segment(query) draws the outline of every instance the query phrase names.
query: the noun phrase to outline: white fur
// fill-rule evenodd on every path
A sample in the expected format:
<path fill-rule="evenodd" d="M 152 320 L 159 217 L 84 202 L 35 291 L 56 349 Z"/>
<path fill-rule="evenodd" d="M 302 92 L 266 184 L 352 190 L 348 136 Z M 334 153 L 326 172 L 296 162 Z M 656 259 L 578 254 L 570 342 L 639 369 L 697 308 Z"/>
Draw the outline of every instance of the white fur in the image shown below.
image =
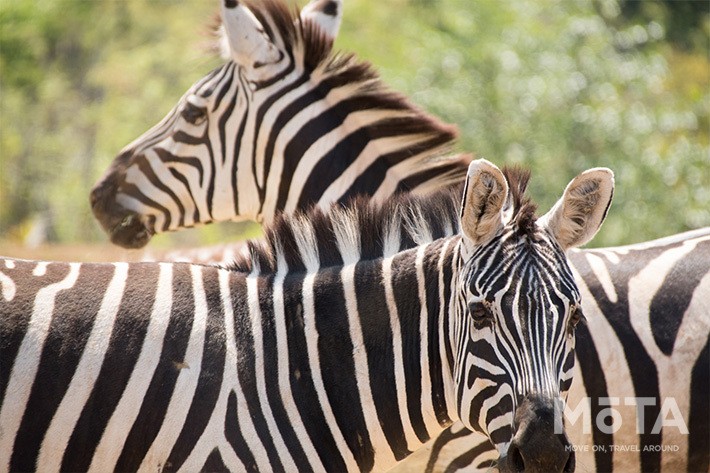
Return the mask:
<path fill-rule="evenodd" d="M 262 26 L 254 15 L 247 7 L 239 2 L 235 8 L 227 8 L 223 0 L 222 5 L 222 20 L 229 47 L 231 58 L 237 63 L 248 69 L 252 69 L 256 63 L 269 64 L 278 61 L 281 56 L 279 51 L 266 35 Z"/>
<path fill-rule="evenodd" d="M 310 222 L 305 217 L 301 217 L 295 219 L 293 228 L 294 232 L 294 237 L 302 259 L 307 271 L 311 273 L 317 272 L 320 266 L 320 261 L 317 242 L 314 229 Z"/>
<path fill-rule="evenodd" d="M 0 286 L 3 299 L 8 302 L 13 300 L 15 296 L 16 292 L 16 285 L 13 279 L 1 272 L 0 273 Z"/>
<path fill-rule="evenodd" d="M 310 20 L 319 25 L 321 29 L 329 39 L 334 40 L 338 33 L 342 19 L 342 8 L 343 10 L 342 0 L 313 0 L 303 8 L 300 15 L 303 20 Z M 328 3 L 334 4 L 337 9 L 337 14 L 334 16 L 325 14 L 322 10 Z"/>
<path fill-rule="evenodd" d="M 357 210 L 353 208 L 348 211 L 333 208 L 329 214 L 338 246 L 343 260 L 344 266 L 357 263 L 360 259 L 361 250 L 360 239 L 360 229 L 358 225 Z"/>

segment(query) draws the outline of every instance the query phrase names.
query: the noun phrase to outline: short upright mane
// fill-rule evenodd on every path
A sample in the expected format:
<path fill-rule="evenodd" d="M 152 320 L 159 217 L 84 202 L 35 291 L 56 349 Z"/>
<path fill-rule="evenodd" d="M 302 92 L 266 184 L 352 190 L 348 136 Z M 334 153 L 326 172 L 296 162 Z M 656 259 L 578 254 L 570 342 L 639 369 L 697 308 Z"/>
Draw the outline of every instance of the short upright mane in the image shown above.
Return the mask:
<path fill-rule="evenodd" d="M 226 268 L 249 273 L 256 270 L 261 274 L 275 273 L 284 262 L 290 271 L 308 270 L 314 262 L 321 268 L 390 256 L 405 248 L 410 248 L 458 233 L 458 211 L 462 186 L 455 185 L 425 197 L 408 194 L 399 194 L 382 203 L 367 197 L 359 196 L 342 205 L 335 204 L 329 209 L 324 211 L 317 207 L 290 215 L 282 214 L 266 230 L 265 242 L 249 241 L 246 253 Z"/>
<path fill-rule="evenodd" d="M 516 225 L 519 232 L 533 238 L 536 231 L 535 223 L 537 218 L 536 214 L 537 206 L 526 193 L 530 177 L 530 170 L 518 167 L 511 167 L 505 166 L 502 171 L 509 185 L 510 206 L 512 204 L 512 214 L 511 221 Z"/>
<path fill-rule="evenodd" d="M 463 185 L 454 185 L 425 196 L 410 194 L 399 194 L 381 202 L 366 196 L 359 196 L 351 199 L 345 204 L 333 204 L 327 211 L 315 206 L 306 211 L 299 211 L 293 214 L 281 214 L 266 230 L 265 241 L 250 241 L 247 245 L 247 251 L 232 264 L 226 267 L 231 270 L 249 273 L 255 270 L 262 274 L 274 274 L 282 264 L 293 272 L 307 270 L 314 264 L 321 268 L 390 256 L 404 248 L 412 248 L 459 232 L 458 215 Z M 535 223 L 537 205 L 525 194 L 531 173 L 525 169 L 505 167 L 503 172 L 509 185 L 512 210 L 512 222 L 521 234 L 534 238 L 537 229 Z M 349 258 L 350 253 L 357 255 Z"/>

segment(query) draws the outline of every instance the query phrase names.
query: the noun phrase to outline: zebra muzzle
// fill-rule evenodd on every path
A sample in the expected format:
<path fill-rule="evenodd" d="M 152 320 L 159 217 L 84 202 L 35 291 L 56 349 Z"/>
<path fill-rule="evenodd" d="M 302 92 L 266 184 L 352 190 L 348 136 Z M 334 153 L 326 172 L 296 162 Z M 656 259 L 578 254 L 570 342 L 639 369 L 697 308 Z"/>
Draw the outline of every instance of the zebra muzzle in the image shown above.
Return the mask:
<path fill-rule="evenodd" d="M 562 472 L 572 472 L 575 468 L 575 455 L 566 435 L 555 428 L 555 424 L 558 420 L 555 416 L 554 400 L 546 397 L 528 396 L 523 399 L 516 409 L 515 418 L 515 432 L 511 443 L 505 456 L 500 461 L 500 468 L 502 472 L 537 472 L 541 473 Z"/>
<path fill-rule="evenodd" d="M 149 224 L 145 223 L 139 214 L 125 208 L 116 201 L 117 189 L 110 175 L 97 184 L 92 191 L 90 195 L 92 211 L 104 230 L 110 236 L 111 242 L 122 247 L 132 249 L 144 247 L 149 241 L 154 233 Z"/>

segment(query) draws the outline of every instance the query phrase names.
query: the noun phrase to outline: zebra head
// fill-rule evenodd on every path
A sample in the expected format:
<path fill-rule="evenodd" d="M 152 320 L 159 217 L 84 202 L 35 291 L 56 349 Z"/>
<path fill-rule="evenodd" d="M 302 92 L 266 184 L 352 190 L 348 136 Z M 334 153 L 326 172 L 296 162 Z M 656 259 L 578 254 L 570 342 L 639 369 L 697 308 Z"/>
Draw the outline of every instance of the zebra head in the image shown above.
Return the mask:
<path fill-rule="evenodd" d="M 458 157 L 440 159 L 455 137 L 455 128 L 424 114 L 403 97 L 386 89 L 370 66 L 355 59 L 354 55 L 332 54 L 332 46 L 342 18 L 342 0 L 313 0 L 298 14 L 280 0 L 222 0 L 219 48 L 227 62 L 194 84 L 161 122 L 123 149 L 91 193 L 92 210 L 115 244 L 135 248 L 146 245 L 152 234 L 217 221 L 252 219 L 269 223 L 280 210 L 289 212 L 316 204 L 324 206 L 335 201 L 344 201 L 356 193 L 386 197 L 399 190 L 430 189 L 463 177 L 468 161 Z"/>
<path fill-rule="evenodd" d="M 547 214 L 540 218 L 535 217 L 535 205 L 523 195 L 530 174 L 519 170 L 506 170 L 505 174 L 484 159 L 471 164 L 465 190 L 461 216 L 462 240 L 462 266 L 457 304 L 458 309 L 454 379 L 460 418 L 467 427 L 487 434 L 499 452 L 501 471 L 574 471 L 574 456 L 562 426 L 558 408 L 570 385 L 574 360 L 574 328 L 581 318 L 580 295 L 565 255 L 565 250 L 584 244 L 592 238 L 605 218 L 613 194 L 613 174 L 606 168 L 592 169 L 581 174 L 568 185 L 563 196 Z"/>

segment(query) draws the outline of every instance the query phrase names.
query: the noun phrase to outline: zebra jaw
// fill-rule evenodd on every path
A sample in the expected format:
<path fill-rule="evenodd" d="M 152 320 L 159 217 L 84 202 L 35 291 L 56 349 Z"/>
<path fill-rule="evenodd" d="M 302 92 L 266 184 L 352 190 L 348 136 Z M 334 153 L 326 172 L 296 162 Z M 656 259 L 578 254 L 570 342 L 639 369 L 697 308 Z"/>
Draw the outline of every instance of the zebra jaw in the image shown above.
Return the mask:
<path fill-rule="evenodd" d="M 136 249 L 144 247 L 150 240 L 154 233 L 151 216 L 147 216 L 144 223 L 142 216 L 118 204 L 112 207 L 105 206 L 106 199 L 102 196 L 107 193 L 115 192 L 114 187 L 99 184 L 92 190 L 91 201 L 92 211 L 104 230 L 109 234 L 111 242 L 122 247 L 130 249 Z"/>
<path fill-rule="evenodd" d="M 154 232 L 145 224 L 141 221 L 140 217 L 134 214 L 128 214 L 121 219 L 119 223 L 110 231 L 110 237 L 112 242 L 125 248 L 136 249 L 144 247 L 150 240 Z"/>

